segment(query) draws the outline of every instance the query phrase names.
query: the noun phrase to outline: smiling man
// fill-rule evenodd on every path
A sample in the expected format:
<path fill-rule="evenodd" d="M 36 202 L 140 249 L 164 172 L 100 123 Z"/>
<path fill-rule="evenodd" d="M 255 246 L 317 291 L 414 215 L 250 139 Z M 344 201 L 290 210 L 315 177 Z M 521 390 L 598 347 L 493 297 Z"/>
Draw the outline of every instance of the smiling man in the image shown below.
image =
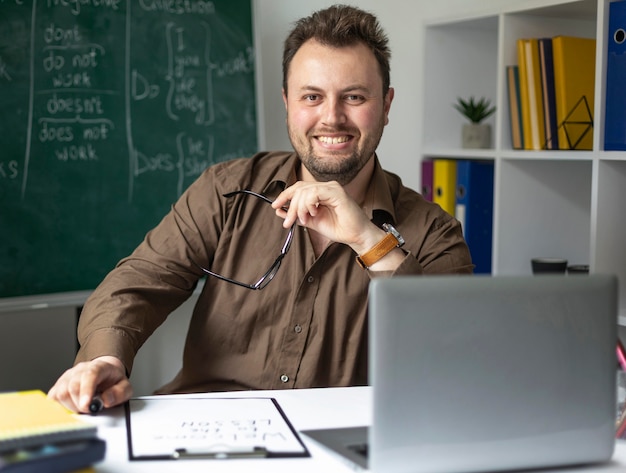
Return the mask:
<path fill-rule="evenodd" d="M 79 338 L 81 346 L 74 366 L 61 376 L 48 394 L 73 410 L 87 412 L 92 395 L 99 392 L 106 408 L 124 402 L 133 394 L 129 379 L 133 360 L 141 345 L 177 306 L 190 297 L 200 278 L 208 275 L 195 306 L 186 341 L 182 367 L 176 378 L 156 392 L 169 393 L 257 389 L 278 389 L 367 384 L 367 309 L 369 279 L 411 274 L 472 273 L 473 266 L 458 221 L 402 184 L 399 177 L 383 170 L 375 153 L 388 119 L 395 93 L 390 84 L 388 41 L 374 15 L 350 6 L 334 6 L 299 20 L 285 42 L 283 61 L 283 96 L 287 114 L 287 125 L 294 152 L 269 152 L 212 166 L 188 188 L 159 225 L 149 233 L 136 250 L 115 267 L 87 301 L 80 319 Z"/>

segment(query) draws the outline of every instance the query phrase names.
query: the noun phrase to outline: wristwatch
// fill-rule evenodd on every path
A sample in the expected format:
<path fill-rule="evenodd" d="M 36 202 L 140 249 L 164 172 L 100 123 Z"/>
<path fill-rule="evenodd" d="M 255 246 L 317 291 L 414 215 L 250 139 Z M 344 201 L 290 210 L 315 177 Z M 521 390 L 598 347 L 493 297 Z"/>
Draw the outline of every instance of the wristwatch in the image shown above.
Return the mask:
<path fill-rule="evenodd" d="M 381 226 L 388 234 L 366 253 L 356 256 L 356 261 L 363 269 L 367 269 L 395 248 L 399 248 L 403 246 L 405 242 L 403 238 L 400 234 L 391 224 L 386 223 Z"/>

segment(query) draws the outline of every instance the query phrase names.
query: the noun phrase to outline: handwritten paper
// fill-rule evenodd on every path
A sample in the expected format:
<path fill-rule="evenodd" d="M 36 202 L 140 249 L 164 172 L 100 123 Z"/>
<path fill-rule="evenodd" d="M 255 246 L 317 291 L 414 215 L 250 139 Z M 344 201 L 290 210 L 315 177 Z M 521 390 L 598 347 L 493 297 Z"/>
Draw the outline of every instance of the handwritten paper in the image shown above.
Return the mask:
<path fill-rule="evenodd" d="M 160 398 L 130 399 L 127 409 L 127 426 L 131 459 L 164 458 L 179 458 L 178 452 L 186 452 L 191 455 L 217 455 L 234 456 L 251 452 L 266 452 L 268 456 L 308 456 L 308 452 L 273 398 L 210 398 L 164 397 Z"/>

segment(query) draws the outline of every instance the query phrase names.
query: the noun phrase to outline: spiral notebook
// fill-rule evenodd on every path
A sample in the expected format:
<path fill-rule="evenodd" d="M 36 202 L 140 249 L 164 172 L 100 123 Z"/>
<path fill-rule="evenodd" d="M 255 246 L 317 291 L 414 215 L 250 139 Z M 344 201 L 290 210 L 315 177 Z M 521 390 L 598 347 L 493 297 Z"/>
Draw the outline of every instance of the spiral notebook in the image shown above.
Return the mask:
<path fill-rule="evenodd" d="M 49 398 L 40 390 L 0 393 L 0 447 L 0 454 L 14 450 L 38 446 L 42 444 L 95 438 L 97 433 L 97 426 L 81 420 L 57 402 Z"/>

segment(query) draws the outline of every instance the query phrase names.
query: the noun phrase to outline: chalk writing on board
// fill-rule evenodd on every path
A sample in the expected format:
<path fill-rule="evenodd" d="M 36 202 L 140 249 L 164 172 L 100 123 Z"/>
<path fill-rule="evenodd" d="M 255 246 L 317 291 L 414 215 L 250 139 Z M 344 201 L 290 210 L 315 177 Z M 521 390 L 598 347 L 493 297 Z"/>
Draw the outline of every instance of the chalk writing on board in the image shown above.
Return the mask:
<path fill-rule="evenodd" d="M 0 297 L 92 289 L 118 260 L 127 255 L 161 218 L 180 195 L 208 166 L 230 159 L 249 156 L 257 151 L 256 108 L 254 79 L 255 55 L 252 42 L 251 5 L 249 0 L 189 0 L 168 2 L 149 0 L 0 0 L 0 126 L 0 225 Z M 54 268 L 54 272 L 41 272 L 38 267 Z"/>
<path fill-rule="evenodd" d="M 85 11 L 85 7 L 92 7 L 98 9 L 109 9 L 116 11 L 122 8 L 123 2 L 122 0 L 47 0 L 48 7 L 62 7 L 67 9 L 74 15 L 78 15 Z M 143 0 L 139 3 L 151 3 Z"/>
<path fill-rule="evenodd" d="M 0 58 L 0 79 L 10 81 L 12 80 L 10 75 L 9 74 L 7 69 L 7 65 L 2 58 L 1 56 Z"/>
<path fill-rule="evenodd" d="M 115 129 L 122 126 L 109 117 L 102 96 L 120 94 L 114 84 L 98 83 L 98 69 L 104 67 L 107 45 L 93 42 L 93 38 L 87 38 L 75 24 L 50 22 L 44 29 L 40 38 L 34 37 L 34 44 L 42 44 L 39 53 L 41 64 L 34 69 L 42 72 L 35 82 L 42 85 L 31 92 L 37 97 L 36 108 L 40 99 L 44 102 L 40 116 L 34 124 L 33 136 L 60 162 L 89 162 L 103 159 L 97 143 L 107 141 Z M 215 72 L 220 76 L 251 72 L 254 56 L 251 47 L 239 52 L 233 59 L 217 64 L 211 64 L 211 30 L 209 24 L 202 21 L 189 27 L 171 21 L 161 27 L 167 54 L 156 59 L 162 61 L 163 77 L 156 78 L 168 84 L 165 92 L 158 83 L 153 83 L 135 67 L 125 75 L 131 83 L 131 96 L 125 107 L 125 121 L 132 121 L 131 101 L 156 100 L 163 94 L 162 102 L 166 116 L 173 122 L 181 122 L 181 115 L 188 114 L 191 122 L 199 126 L 209 126 L 215 121 L 212 76 Z M 183 146 L 179 133 L 176 137 L 177 156 L 164 152 L 150 155 L 134 142 L 129 135 L 128 143 L 131 174 L 129 178 L 129 201 L 133 200 L 134 178 L 149 172 L 168 172 L 179 173 L 176 188 L 178 195 L 183 191 L 184 177 L 198 176 L 213 160 L 213 136 L 209 134 L 189 146 Z M 28 174 L 24 175 L 22 195 L 28 191 Z M 127 55 L 133 46 L 129 37 L 125 46 Z M 200 149 L 208 153 L 205 158 L 197 155 Z M 26 156 L 26 163 L 30 163 L 30 156 Z M 78 8 L 72 13 L 80 15 Z"/>

